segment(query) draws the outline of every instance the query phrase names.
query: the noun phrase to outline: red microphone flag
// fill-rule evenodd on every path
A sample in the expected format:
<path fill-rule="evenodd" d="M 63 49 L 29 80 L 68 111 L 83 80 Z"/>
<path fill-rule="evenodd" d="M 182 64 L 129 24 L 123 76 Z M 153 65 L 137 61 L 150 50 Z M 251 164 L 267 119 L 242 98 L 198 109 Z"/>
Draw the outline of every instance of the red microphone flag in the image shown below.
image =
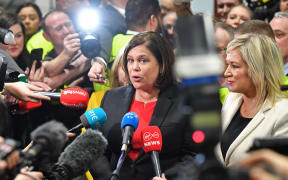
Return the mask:
<path fill-rule="evenodd" d="M 162 135 L 160 129 L 156 126 L 149 126 L 145 128 L 141 131 L 142 145 L 144 150 L 147 154 L 147 152 L 156 151 L 160 152 L 162 148 Z"/>

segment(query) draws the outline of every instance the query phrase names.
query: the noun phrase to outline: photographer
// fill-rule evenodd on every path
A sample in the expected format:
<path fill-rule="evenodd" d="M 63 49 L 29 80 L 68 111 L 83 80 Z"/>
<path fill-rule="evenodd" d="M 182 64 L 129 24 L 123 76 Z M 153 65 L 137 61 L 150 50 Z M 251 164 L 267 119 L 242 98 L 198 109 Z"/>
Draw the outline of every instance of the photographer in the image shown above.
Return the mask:
<path fill-rule="evenodd" d="M 43 23 L 44 35 L 47 40 L 52 42 L 55 48 L 45 56 L 43 64 L 45 69 L 46 76 L 43 80 L 53 88 L 57 88 L 64 84 L 67 81 L 72 79 L 90 68 L 90 62 L 88 62 L 88 58 L 84 57 L 80 51 L 80 39 L 77 37 L 79 36 L 75 31 L 73 24 L 69 17 L 65 12 L 58 10 L 53 10 L 47 14 L 44 18 Z"/>

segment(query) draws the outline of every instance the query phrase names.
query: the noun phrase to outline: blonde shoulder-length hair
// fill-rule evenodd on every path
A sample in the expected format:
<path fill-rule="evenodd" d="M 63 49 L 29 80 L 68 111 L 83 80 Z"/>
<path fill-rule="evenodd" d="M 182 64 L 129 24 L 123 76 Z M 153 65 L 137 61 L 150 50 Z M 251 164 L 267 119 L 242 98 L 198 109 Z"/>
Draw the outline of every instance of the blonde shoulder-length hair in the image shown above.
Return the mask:
<path fill-rule="evenodd" d="M 230 42 L 227 47 L 227 54 L 228 52 L 237 48 L 241 53 L 242 57 L 244 61 L 248 66 L 248 75 L 251 79 L 256 88 L 257 93 L 259 93 L 259 103 L 261 104 L 267 99 L 271 101 L 273 105 L 278 97 L 288 97 L 288 93 L 280 90 L 280 86 L 284 81 L 284 71 L 283 60 L 282 56 L 278 47 L 273 40 L 269 37 L 265 35 L 255 34 L 244 34 L 239 36 Z"/>

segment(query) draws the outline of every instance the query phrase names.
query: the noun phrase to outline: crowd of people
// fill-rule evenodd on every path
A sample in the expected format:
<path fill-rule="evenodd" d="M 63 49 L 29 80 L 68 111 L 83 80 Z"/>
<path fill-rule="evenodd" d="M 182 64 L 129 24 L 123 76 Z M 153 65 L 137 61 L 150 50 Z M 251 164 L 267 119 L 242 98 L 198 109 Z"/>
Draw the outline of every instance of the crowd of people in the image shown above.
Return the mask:
<path fill-rule="evenodd" d="M 76 178 L 89 180 L 98 179 L 110 179 L 112 173 L 119 165 L 118 160 L 122 158 L 121 149 L 122 141 L 121 128 L 121 120 L 125 113 L 133 112 L 138 115 L 139 123 L 130 139 L 131 143 L 126 159 L 117 178 L 121 180 L 133 179 L 138 180 L 160 180 L 185 179 L 178 170 L 187 163 L 193 164 L 200 152 L 196 151 L 192 140 L 193 132 L 190 115 L 183 107 L 183 95 L 179 89 L 182 80 L 173 70 L 178 52 L 177 37 L 181 36 L 177 30 L 177 21 L 183 17 L 198 16 L 205 18 L 206 14 L 193 14 L 189 0 L 178 1 L 172 0 L 56 0 L 56 7 L 43 16 L 40 8 L 34 3 L 24 3 L 13 12 L 0 12 L 0 28 L 7 29 L 13 32 L 14 38 L 10 44 L 0 43 L 0 56 L 3 60 L 0 65 L 7 63 L 6 77 L 0 80 L 4 85 L 1 91 L 0 146 L 4 144 L 5 139 L 11 138 L 19 142 L 26 152 L 31 145 L 30 133 L 38 126 L 53 119 L 61 122 L 69 129 L 79 124 L 79 118 L 82 114 L 95 108 L 102 108 L 107 115 L 107 122 L 99 128 L 108 142 L 104 155 L 90 163 L 86 173 Z M 259 12 L 245 1 L 239 0 L 214 0 L 215 11 L 214 16 L 210 18 L 214 25 L 215 51 L 223 63 L 223 69 L 218 78 L 219 88 L 219 100 L 222 104 L 221 117 L 221 133 L 219 141 L 215 148 L 208 151 L 215 151 L 215 158 L 223 168 L 247 168 L 249 177 L 256 180 L 288 179 L 288 156 L 266 149 L 248 152 L 256 138 L 267 137 L 285 137 L 288 132 L 288 93 L 280 88 L 288 83 L 288 0 L 273 1 L 276 10 L 272 18 L 257 19 Z M 160 177 L 155 174 L 149 154 L 145 154 L 142 145 L 142 131 L 149 126 L 158 126 L 161 132 L 163 144 L 159 157 L 160 166 L 163 173 Z M 86 109 L 71 109 L 49 93 L 59 94 L 67 88 L 81 88 L 91 95 Z M 97 9 L 100 17 L 96 32 L 85 34 L 78 24 L 78 16 L 81 10 L 91 7 Z M 0 176 L 14 168 L 19 161 L 19 156 L 15 151 L 0 161 Z M 45 172 L 31 171 L 24 167 L 13 179 L 20 180 L 40 179 L 45 176 Z M 98 40 L 97 56 L 88 57 L 83 46 L 91 36 Z M 41 103 L 41 107 L 27 109 L 15 108 L 19 101 Z M 68 134 L 69 142 L 76 138 L 76 134 Z M 50 92 L 45 94 L 38 93 L 33 91 Z"/>

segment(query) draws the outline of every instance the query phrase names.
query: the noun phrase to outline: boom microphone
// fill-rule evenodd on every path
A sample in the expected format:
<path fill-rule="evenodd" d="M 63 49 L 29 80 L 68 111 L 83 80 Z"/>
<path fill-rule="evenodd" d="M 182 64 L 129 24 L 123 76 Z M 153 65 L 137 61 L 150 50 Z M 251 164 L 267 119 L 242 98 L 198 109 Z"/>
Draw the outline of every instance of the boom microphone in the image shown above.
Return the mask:
<path fill-rule="evenodd" d="M 64 180 L 69 180 L 80 175 L 84 174 L 88 169 L 91 162 L 97 159 L 102 156 L 105 150 L 107 145 L 107 141 L 102 134 L 102 133 L 97 130 L 88 129 L 87 131 L 76 138 L 70 145 L 66 147 L 64 151 L 60 156 L 57 163 L 53 169 L 53 178 L 49 178 L 47 179 Z"/>
<path fill-rule="evenodd" d="M 161 171 L 159 157 L 159 152 L 161 151 L 162 147 L 162 137 L 160 129 L 156 126 L 148 126 L 141 131 L 141 135 L 143 146 L 144 151 L 147 153 L 151 153 L 151 157 L 154 169 L 156 176 L 161 177 Z"/>
<path fill-rule="evenodd" d="M 82 109 L 87 107 L 89 99 L 89 95 L 85 90 L 78 88 L 65 88 L 61 93 L 57 92 L 33 92 L 35 93 L 44 95 L 49 97 L 52 99 L 59 100 L 60 98 L 60 103 L 65 106 L 74 109 Z"/>
<path fill-rule="evenodd" d="M 133 135 L 134 131 L 137 129 L 138 125 L 139 119 L 136 113 L 132 112 L 129 112 L 125 114 L 122 120 L 121 127 L 122 131 L 124 131 L 123 136 L 121 151 L 126 151 L 128 150 L 128 146 L 132 143 L 131 142 Z"/>
<path fill-rule="evenodd" d="M 80 116 L 81 123 L 78 125 L 69 130 L 68 131 L 68 132 L 75 133 L 79 134 L 80 130 L 84 127 L 87 129 L 90 128 L 94 129 L 94 130 L 100 127 L 107 121 L 107 117 L 106 114 L 102 108 L 95 108 L 90 110 L 85 112 L 85 113 Z"/>

